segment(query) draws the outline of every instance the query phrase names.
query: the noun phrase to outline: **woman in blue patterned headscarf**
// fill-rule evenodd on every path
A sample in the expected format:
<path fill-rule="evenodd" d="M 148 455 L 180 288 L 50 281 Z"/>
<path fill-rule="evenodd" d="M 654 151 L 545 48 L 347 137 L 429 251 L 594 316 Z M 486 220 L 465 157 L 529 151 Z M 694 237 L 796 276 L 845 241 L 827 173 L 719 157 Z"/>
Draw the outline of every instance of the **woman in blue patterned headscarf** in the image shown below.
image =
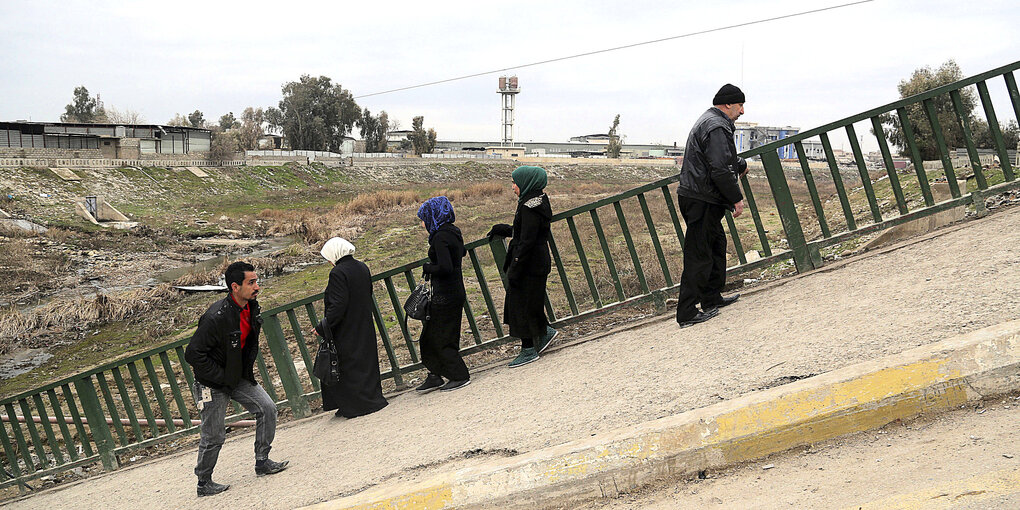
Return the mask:
<path fill-rule="evenodd" d="M 454 224 L 455 216 L 452 204 L 446 196 L 439 196 L 428 200 L 419 207 L 417 215 L 429 235 L 429 262 L 423 265 L 424 277 L 432 283 L 432 297 L 428 318 L 424 323 L 419 342 L 422 363 L 427 368 L 429 373 L 425 381 L 415 389 L 420 393 L 425 393 L 435 390 L 450 391 L 463 387 L 470 382 L 468 370 L 459 352 L 459 346 L 464 305 L 466 297 L 462 273 L 462 260 L 466 253 L 461 231 Z"/>
<path fill-rule="evenodd" d="M 452 224 L 455 220 L 455 215 L 452 204 L 446 196 L 437 196 L 429 199 L 420 206 L 417 213 L 418 218 L 423 221 L 426 229 L 431 236 L 444 224 Z"/>

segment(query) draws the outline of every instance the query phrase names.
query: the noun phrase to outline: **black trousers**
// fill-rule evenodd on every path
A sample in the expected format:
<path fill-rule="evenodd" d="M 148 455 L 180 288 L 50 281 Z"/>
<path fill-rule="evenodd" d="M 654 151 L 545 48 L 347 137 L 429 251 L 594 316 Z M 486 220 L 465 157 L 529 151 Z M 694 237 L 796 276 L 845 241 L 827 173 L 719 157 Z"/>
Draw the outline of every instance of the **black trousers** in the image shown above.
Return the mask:
<path fill-rule="evenodd" d="M 459 351 L 461 329 L 463 313 L 463 299 L 439 304 L 434 301 L 430 311 L 431 318 L 425 322 L 419 341 L 422 363 L 430 373 L 441 376 L 449 380 L 459 381 L 469 379 L 469 371 Z"/>
<path fill-rule="evenodd" d="M 722 298 L 721 293 L 725 284 L 726 260 L 726 237 L 721 223 L 727 209 L 723 206 L 688 197 L 678 196 L 679 208 L 687 226 L 683 255 L 683 268 L 676 314 L 677 321 L 689 320 L 698 313 L 696 306 L 700 302 L 704 311 L 719 303 Z"/>

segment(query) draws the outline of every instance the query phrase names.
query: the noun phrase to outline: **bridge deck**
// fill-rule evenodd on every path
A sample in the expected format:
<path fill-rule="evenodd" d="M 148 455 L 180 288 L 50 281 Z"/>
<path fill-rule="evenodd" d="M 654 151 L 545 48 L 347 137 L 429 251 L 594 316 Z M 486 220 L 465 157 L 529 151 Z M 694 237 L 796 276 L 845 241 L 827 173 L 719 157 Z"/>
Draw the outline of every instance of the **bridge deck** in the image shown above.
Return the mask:
<path fill-rule="evenodd" d="M 214 479 L 233 488 L 214 498 L 195 499 L 194 449 L 33 496 L 13 504 L 19 508 L 109 507 L 224 508 L 289 508 L 334 498 L 388 480 L 414 478 L 434 470 L 467 466 L 485 456 L 528 451 L 711 404 L 787 380 L 820 373 L 1013 319 L 1020 307 L 1020 208 L 1012 208 L 888 251 L 852 259 L 747 295 L 708 323 L 680 331 L 670 317 L 652 321 L 638 328 L 551 351 L 538 362 L 513 371 L 502 366 L 475 373 L 472 385 L 455 393 L 420 396 L 409 392 L 392 398 L 390 407 L 373 415 L 352 420 L 335 419 L 330 412 L 279 428 L 272 457 L 291 460 L 292 468 L 274 477 L 255 478 L 252 468 L 251 433 L 229 439 L 222 452 Z"/>

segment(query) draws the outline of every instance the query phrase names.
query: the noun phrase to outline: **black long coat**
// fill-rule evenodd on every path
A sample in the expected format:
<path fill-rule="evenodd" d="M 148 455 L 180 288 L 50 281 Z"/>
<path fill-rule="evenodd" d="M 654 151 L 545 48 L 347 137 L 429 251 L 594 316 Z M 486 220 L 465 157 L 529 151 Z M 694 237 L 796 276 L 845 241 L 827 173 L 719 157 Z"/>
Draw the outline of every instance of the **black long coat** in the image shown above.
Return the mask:
<path fill-rule="evenodd" d="M 330 332 L 339 357 L 340 379 L 338 384 L 321 386 L 324 411 L 337 409 L 339 414 L 349 418 L 365 415 L 380 410 L 388 404 L 382 393 L 376 332 L 373 323 L 373 309 L 371 275 L 367 265 L 349 255 L 339 259 L 330 272 L 324 295 L 325 316 L 316 328 L 320 335 L 324 334 L 324 323 L 328 322 Z"/>
<path fill-rule="evenodd" d="M 524 195 L 519 202 L 512 227 L 513 231 L 504 268 L 509 283 L 504 308 L 504 323 L 509 325 L 510 335 L 519 338 L 535 338 L 545 335 L 548 322 L 544 307 L 546 295 L 546 280 L 552 268 L 548 242 L 550 238 L 551 206 L 547 195 L 540 190 Z"/>
<path fill-rule="evenodd" d="M 423 265 L 423 272 L 430 277 L 433 291 L 430 309 L 430 319 L 424 322 L 419 342 L 422 362 L 430 373 L 441 376 L 453 381 L 465 380 L 469 378 L 468 369 L 459 352 L 462 321 L 466 296 L 462 272 L 462 260 L 466 254 L 461 231 L 455 225 L 448 223 L 439 227 L 429 238 L 430 247 L 428 253 L 430 262 Z"/>

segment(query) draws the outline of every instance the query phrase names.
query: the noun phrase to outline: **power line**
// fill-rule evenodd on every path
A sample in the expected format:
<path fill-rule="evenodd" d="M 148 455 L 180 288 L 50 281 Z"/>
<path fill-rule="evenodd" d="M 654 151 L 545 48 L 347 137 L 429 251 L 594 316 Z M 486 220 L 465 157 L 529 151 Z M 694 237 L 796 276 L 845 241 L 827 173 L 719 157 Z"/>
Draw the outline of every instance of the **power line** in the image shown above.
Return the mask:
<path fill-rule="evenodd" d="M 577 58 L 626 49 L 678 39 L 738 28 L 817 13 L 868 3 L 875 0 L 860 0 L 854 2 L 762 19 L 699 31 L 663 38 L 604 49 L 539 61 L 531 63 L 476 73 L 435 81 L 388 90 L 356 96 L 353 99 L 358 99 L 440 84 L 518 69 L 530 67 Z"/>

